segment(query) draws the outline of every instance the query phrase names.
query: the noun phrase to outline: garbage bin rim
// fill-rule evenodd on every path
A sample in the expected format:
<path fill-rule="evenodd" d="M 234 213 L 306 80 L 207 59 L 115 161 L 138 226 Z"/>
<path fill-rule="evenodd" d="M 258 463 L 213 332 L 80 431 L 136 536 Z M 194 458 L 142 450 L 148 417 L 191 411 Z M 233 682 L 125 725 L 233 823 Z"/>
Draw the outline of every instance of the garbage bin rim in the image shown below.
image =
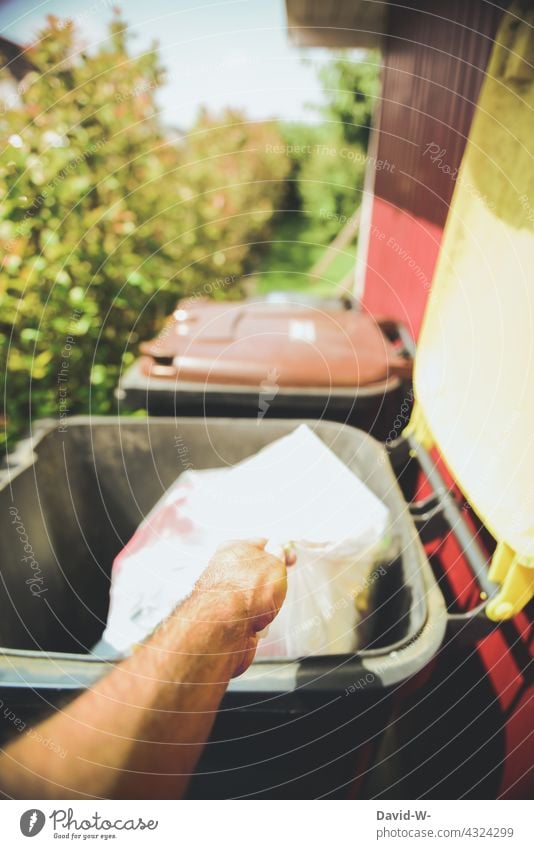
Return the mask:
<path fill-rule="evenodd" d="M 209 383 L 165 378 L 151 377 L 143 373 L 139 358 L 120 376 L 117 391 L 168 391 L 183 393 L 196 393 L 222 395 L 231 393 L 246 396 L 258 391 L 260 386 L 237 384 Z M 402 381 L 398 376 L 392 375 L 383 380 L 363 386 L 332 387 L 312 386 L 301 387 L 281 386 L 277 388 L 277 395 L 306 397 L 319 395 L 337 398 L 344 398 L 348 396 L 373 397 L 379 392 L 392 392 L 398 389 Z"/>
<path fill-rule="evenodd" d="M 431 660 L 441 644 L 445 631 L 447 618 L 444 601 L 413 526 L 410 538 L 419 555 L 409 567 L 413 576 L 420 572 L 422 593 L 417 603 L 426 605 L 418 627 L 403 639 L 380 649 L 363 649 L 353 655 L 326 655 L 314 660 L 331 665 L 334 670 L 352 662 L 355 668 L 377 669 L 381 664 L 388 669 L 388 683 L 397 683 L 419 671 Z M 110 662 L 85 654 L 0 648 L 0 688 L 28 686 L 52 689 L 80 689 L 96 680 L 110 668 Z M 68 419 L 68 429 L 78 426 L 95 427 L 109 425 L 148 428 L 151 422 L 156 426 L 168 425 L 194 427 L 207 425 L 204 418 L 88 416 L 80 415 Z M 59 427 L 56 419 L 40 419 L 33 423 L 30 437 L 22 441 L 11 457 L 7 477 L 0 472 L 0 491 L 15 476 L 35 461 L 37 447 L 46 436 Z M 375 450 L 383 452 L 383 446 L 368 434 L 349 425 L 327 421 L 272 419 L 267 422 L 271 427 L 285 429 L 292 424 L 297 428 L 300 423 L 320 424 L 321 431 L 357 431 L 361 444 L 367 443 L 373 445 Z M 257 419 L 238 419 L 218 417 L 209 420 L 209 425 L 246 427 L 247 423 L 257 425 Z M 286 678 L 295 679 L 296 672 L 306 666 L 314 658 L 284 660 L 284 668 L 294 667 Z M 266 659 L 254 663 L 255 674 L 261 669 L 283 671 L 281 661 Z M 231 690 L 246 687 L 248 672 L 238 680 L 239 684 L 231 683 Z M 402 664 L 386 663 L 393 652 L 399 652 Z M 78 677 L 68 678 L 76 669 Z M 64 664 L 65 674 L 57 668 Z M 28 674 L 26 684 L 24 674 L 25 667 Z"/>

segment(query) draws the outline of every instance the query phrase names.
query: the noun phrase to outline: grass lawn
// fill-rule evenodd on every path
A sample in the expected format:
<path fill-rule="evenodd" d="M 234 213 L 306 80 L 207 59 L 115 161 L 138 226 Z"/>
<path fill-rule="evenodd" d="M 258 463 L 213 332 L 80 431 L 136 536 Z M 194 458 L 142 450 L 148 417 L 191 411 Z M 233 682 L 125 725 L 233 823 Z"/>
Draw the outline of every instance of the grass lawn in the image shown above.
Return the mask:
<path fill-rule="evenodd" d="M 263 294 L 277 290 L 305 291 L 318 296 L 333 296 L 337 287 L 354 265 L 356 248 L 352 245 L 340 252 L 320 279 L 311 280 L 308 276 L 308 272 L 325 251 L 332 238 L 331 233 L 326 234 L 319 230 L 317 223 L 298 213 L 282 215 L 274 225 L 271 246 L 262 257 L 251 286 L 254 293 Z"/>

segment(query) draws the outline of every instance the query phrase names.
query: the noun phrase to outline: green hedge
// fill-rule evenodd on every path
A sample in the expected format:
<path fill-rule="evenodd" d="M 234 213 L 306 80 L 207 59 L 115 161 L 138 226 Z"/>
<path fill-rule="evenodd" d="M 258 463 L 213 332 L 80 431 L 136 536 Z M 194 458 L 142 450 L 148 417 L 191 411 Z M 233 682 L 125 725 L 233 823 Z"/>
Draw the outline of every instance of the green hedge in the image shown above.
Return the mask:
<path fill-rule="evenodd" d="M 154 98 L 165 77 L 155 50 L 138 57 L 129 53 L 124 24 L 115 17 L 110 28 L 110 39 L 93 54 L 79 49 L 74 26 L 49 17 L 47 26 L 27 55 L 38 70 L 26 76 L 16 95 L 7 97 L 0 112 L 3 143 L 0 155 L 0 361 L 5 380 L 3 396 L 7 398 L 1 442 L 11 441 L 26 431 L 30 418 L 80 412 L 105 413 L 114 409 L 113 390 L 121 369 L 133 361 L 138 341 L 151 336 L 181 296 L 196 293 L 235 298 L 250 264 L 251 246 L 268 238 L 270 220 L 282 194 L 290 165 L 288 157 L 268 152 L 282 141 L 275 125 L 249 122 L 241 114 L 229 112 L 216 116 L 201 114 L 196 126 L 185 137 L 165 131 Z M 0 83 L 8 81 L 7 70 L 0 72 Z"/>
<path fill-rule="evenodd" d="M 302 211 L 319 237 L 330 239 L 340 230 L 346 220 L 354 215 L 361 202 L 367 157 L 367 147 L 373 112 L 379 99 L 380 88 L 379 57 L 374 51 L 368 51 L 356 60 L 345 53 L 336 55 L 319 69 L 319 76 L 325 99 L 324 105 L 312 107 L 323 119 L 321 124 L 312 125 L 284 122 L 279 125 L 292 166 L 291 173 L 294 188 L 290 193 L 290 203 Z"/>

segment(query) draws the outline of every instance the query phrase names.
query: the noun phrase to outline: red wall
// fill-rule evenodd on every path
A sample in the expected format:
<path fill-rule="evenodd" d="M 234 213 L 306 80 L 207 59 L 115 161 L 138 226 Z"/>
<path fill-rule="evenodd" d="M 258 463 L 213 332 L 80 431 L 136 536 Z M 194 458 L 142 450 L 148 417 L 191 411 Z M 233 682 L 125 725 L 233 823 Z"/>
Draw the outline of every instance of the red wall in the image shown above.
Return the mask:
<path fill-rule="evenodd" d="M 364 305 L 373 315 L 383 314 L 403 321 L 409 328 L 414 339 L 418 336 L 442 236 L 442 228 L 376 197 L 373 204 L 373 212 L 369 240 Z"/>
<path fill-rule="evenodd" d="M 375 189 L 363 303 L 371 312 L 403 319 L 417 336 L 458 171 L 496 31 L 503 14 L 504 3 L 489 4 L 480 0 L 396 0 L 389 8 L 383 60 L 383 76 L 376 158 Z"/>

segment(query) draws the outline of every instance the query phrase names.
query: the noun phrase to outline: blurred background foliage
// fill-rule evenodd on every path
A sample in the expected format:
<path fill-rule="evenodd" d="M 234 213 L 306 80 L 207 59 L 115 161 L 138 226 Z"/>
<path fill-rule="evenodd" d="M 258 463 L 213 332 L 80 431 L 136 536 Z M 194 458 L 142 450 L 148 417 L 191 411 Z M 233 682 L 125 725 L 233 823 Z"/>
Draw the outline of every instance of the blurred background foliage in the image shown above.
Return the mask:
<path fill-rule="evenodd" d="M 341 225 L 336 218 L 353 215 L 361 200 L 367 138 L 378 83 L 377 62 L 370 60 L 364 67 L 341 57 L 321 71 L 326 94 L 322 125 L 249 121 L 244 114 L 228 109 L 216 116 L 200 110 L 196 124 L 185 133 L 163 126 L 155 98 L 166 77 L 155 48 L 137 57 L 129 48 L 126 24 L 116 15 L 110 26 L 110 38 L 91 53 L 85 51 L 73 24 L 52 17 L 24 56 L 34 67 L 15 88 L 8 66 L 0 70 L 0 125 L 4 141 L 0 154 L 0 360 L 6 401 L 0 433 L 0 447 L 26 433 L 31 418 L 58 415 L 61 401 L 65 413 L 109 413 L 115 409 L 113 393 L 121 370 L 133 363 L 139 341 L 152 337 L 181 296 L 207 293 L 216 298 L 239 298 L 253 279 L 257 290 L 294 287 L 294 272 L 305 273 Z"/>
<path fill-rule="evenodd" d="M 306 274 L 320 258 L 326 247 L 361 204 L 367 158 L 367 149 L 372 118 L 380 93 L 380 58 L 376 51 L 368 51 L 357 59 L 352 55 L 339 55 L 318 70 L 324 93 L 324 103 L 320 106 L 310 105 L 310 110 L 321 116 L 321 123 L 284 122 L 279 124 L 291 165 L 284 211 L 276 216 L 270 250 L 263 256 L 256 282 L 257 291 L 264 293 L 274 289 L 302 289 L 319 296 L 332 296 L 354 264 L 355 248 L 340 252 L 322 279 L 311 280 Z"/>
<path fill-rule="evenodd" d="M 67 373 L 68 412 L 107 412 L 113 409 L 113 390 L 121 369 L 133 360 L 138 340 L 151 337 L 180 296 L 208 290 L 217 296 L 237 296 L 250 258 L 250 243 L 269 238 L 269 222 L 283 195 L 290 164 L 286 156 L 267 152 L 283 141 L 274 123 L 248 123 L 245 116 L 228 111 L 216 117 L 203 113 L 186 137 L 163 128 L 155 104 L 155 94 L 165 78 L 155 50 L 138 57 L 129 52 L 124 23 L 116 17 L 111 25 L 112 38 L 91 54 L 79 50 L 74 25 L 49 17 L 47 26 L 26 54 L 37 70 L 25 76 L 14 100 L 7 97 L 0 114 L 3 143 L 0 155 L 0 330 L 2 334 L 0 357 L 7 406 L 1 440 L 21 436 L 32 417 L 58 415 L 59 377 L 62 367 Z M 67 337 L 75 338 L 65 357 Z"/>
<path fill-rule="evenodd" d="M 312 150 L 293 158 L 296 162 L 295 174 L 301 206 L 305 214 L 313 220 L 318 234 L 334 235 L 340 227 L 339 221 L 350 217 L 360 205 L 364 179 L 368 142 L 373 113 L 380 92 L 379 59 L 378 53 L 369 50 L 358 63 L 341 55 L 321 67 L 319 73 L 325 96 L 325 103 L 320 107 L 310 107 L 323 118 L 323 124 L 308 126 L 300 124 L 282 126 L 281 131 L 290 144 L 302 136 Z"/>
<path fill-rule="evenodd" d="M 318 109 L 325 119 L 336 123 L 341 136 L 346 143 L 356 145 L 365 150 L 367 149 L 373 114 L 380 95 L 380 57 L 378 51 L 367 51 L 360 61 L 351 61 L 342 56 L 338 56 L 332 61 L 321 67 L 319 74 L 326 97 L 326 103 Z"/>

